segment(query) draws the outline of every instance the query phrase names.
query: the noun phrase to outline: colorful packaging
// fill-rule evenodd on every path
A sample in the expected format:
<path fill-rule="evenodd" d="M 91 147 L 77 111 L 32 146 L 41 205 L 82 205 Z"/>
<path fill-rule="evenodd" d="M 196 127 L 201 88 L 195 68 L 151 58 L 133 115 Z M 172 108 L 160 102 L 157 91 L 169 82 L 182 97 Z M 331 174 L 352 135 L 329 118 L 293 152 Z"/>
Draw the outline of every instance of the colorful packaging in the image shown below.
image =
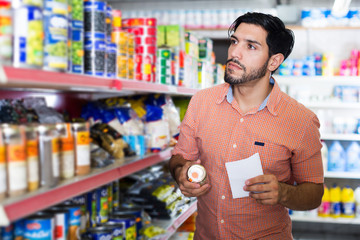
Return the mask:
<path fill-rule="evenodd" d="M 84 49 L 85 50 L 84 55 L 84 72 L 89 75 L 102 77 L 105 76 L 105 64 L 106 48 L 106 44 L 104 40 L 100 40 L 88 39 L 86 37 L 84 44 L 85 44 Z"/>
<path fill-rule="evenodd" d="M 55 238 L 55 223 L 54 216 L 50 214 L 42 212 L 39 212 L 28 218 L 24 219 L 24 239 L 31 240 L 54 240 Z"/>
<path fill-rule="evenodd" d="M 341 196 L 342 207 L 341 208 L 341 217 L 348 218 L 355 218 L 355 198 L 353 189 L 348 186 L 347 186 L 342 189 Z"/>
<path fill-rule="evenodd" d="M 84 1 L 84 24 L 85 38 L 87 38 L 93 40 L 100 40 L 105 41 L 106 37 L 106 5 L 105 1 L 99 0 L 88 0 Z"/>
<path fill-rule="evenodd" d="M 339 141 L 334 141 L 329 148 L 329 154 L 328 167 L 328 171 L 335 172 L 344 172 L 346 168 L 346 164 L 345 151 Z"/>
<path fill-rule="evenodd" d="M 12 50 L 12 32 L 13 34 L 12 25 L 12 20 L 11 3 L 7 1 L 0 0 L 0 63 L 11 63 L 13 51 Z"/>
<path fill-rule="evenodd" d="M 325 184 L 324 186 L 324 193 L 323 195 L 321 204 L 318 209 L 318 216 L 323 217 L 329 217 L 330 215 L 330 194 L 329 190 Z"/>
<path fill-rule="evenodd" d="M 330 190 L 330 216 L 333 218 L 337 218 L 341 216 L 341 188 L 335 184 L 334 184 L 332 188 Z"/>
<path fill-rule="evenodd" d="M 14 25 L 13 63 L 15 67 L 20 67 L 24 66 L 31 67 L 35 67 L 39 68 L 43 66 L 43 38 L 44 40 L 43 31 L 43 16 L 41 8 L 36 7 L 32 6 L 25 6 L 14 10 L 14 15 L 13 22 L 14 20 Z"/>

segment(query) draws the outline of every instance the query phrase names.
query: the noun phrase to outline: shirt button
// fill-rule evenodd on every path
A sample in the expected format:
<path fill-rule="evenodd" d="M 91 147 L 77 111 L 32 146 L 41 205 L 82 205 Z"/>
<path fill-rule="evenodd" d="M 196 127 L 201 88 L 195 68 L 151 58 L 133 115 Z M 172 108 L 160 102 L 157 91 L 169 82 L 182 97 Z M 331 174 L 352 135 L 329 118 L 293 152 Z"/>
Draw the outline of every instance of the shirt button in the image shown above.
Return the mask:
<path fill-rule="evenodd" d="M 224 223 L 224 220 L 223 219 L 219 222 Z"/>
<path fill-rule="evenodd" d="M 224 195 L 220 198 L 225 199 L 225 196 Z"/>
<path fill-rule="evenodd" d="M 244 120 L 242 117 L 240 120 L 241 124 Z"/>
<path fill-rule="evenodd" d="M 236 144 L 233 144 L 233 145 L 234 150 L 237 146 Z"/>

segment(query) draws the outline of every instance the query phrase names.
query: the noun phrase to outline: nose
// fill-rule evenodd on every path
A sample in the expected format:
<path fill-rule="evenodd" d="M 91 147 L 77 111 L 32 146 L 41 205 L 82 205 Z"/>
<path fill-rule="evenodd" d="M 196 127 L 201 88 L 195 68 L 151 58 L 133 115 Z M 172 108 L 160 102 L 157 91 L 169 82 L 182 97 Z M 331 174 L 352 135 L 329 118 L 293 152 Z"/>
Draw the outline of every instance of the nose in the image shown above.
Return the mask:
<path fill-rule="evenodd" d="M 242 57 L 242 52 L 241 47 L 238 43 L 238 45 L 231 45 L 228 50 L 228 58 L 234 58 L 241 59 Z"/>

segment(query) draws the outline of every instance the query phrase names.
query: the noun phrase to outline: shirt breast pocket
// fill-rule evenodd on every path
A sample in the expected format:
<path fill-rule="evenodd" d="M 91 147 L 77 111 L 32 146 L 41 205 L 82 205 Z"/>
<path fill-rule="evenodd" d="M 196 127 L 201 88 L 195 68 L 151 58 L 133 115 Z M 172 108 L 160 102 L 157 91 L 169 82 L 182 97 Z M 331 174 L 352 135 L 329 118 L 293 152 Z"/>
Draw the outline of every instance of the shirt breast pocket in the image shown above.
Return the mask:
<path fill-rule="evenodd" d="M 279 177 L 283 177 L 288 178 L 291 168 L 291 151 L 285 146 L 268 141 L 258 140 L 258 139 L 253 141 L 253 152 L 258 153 L 263 167 L 264 174 L 273 174 Z"/>

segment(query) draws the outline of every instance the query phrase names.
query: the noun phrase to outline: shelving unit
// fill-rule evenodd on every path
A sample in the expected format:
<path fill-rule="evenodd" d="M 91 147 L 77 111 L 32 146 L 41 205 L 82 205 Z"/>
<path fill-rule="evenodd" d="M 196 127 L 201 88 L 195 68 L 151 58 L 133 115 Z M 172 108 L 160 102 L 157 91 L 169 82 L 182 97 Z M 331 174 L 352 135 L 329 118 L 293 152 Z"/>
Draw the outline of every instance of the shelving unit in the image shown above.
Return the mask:
<path fill-rule="evenodd" d="M 292 221 L 301 222 L 323 223 L 325 223 L 345 224 L 360 225 L 360 219 L 358 218 L 330 218 L 332 217 L 324 218 L 319 217 L 303 216 L 291 216 Z"/>

